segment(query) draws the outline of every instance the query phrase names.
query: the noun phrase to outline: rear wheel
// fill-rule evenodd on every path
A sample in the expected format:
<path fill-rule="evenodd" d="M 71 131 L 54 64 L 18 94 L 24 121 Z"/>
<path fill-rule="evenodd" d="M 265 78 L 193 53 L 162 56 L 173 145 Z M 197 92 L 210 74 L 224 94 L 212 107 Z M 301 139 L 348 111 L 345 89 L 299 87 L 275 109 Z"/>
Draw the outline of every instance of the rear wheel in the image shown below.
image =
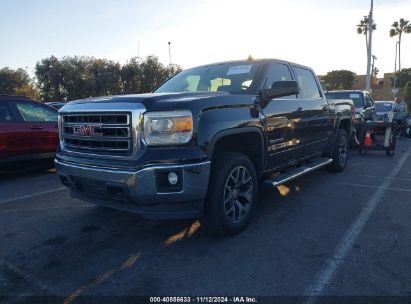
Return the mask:
<path fill-rule="evenodd" d="M 215 234 L 224 235 L 233 235 L 238 233 L 246 227 L 253 215 L 258 195 L 258 182 L 256 172 L 253 164 L 248 157 L 240 153 L 231 153 L 221 153 L 216 156 L 211 169 L 210 182 L 206 200 L 205 209 L 204 223 L 207 230 Z"/>
<path fill-rule="evenodd" d="M 329 170 L 337 172 L 343 171 L 345 168 L 347 163 L 348 155 L 348 140 L 347 133 L 344 129 L 340 129 L 339 128 L 334 152 L 333 157 L 332 156 L 333 162 L 328 166 Z"/>

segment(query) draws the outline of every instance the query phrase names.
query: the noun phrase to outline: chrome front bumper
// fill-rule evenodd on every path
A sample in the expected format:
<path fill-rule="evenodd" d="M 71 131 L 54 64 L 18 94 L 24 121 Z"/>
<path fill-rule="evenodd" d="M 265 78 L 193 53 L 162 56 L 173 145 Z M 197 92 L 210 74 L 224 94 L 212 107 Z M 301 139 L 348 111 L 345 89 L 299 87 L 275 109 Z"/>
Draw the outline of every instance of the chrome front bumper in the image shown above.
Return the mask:
<path fill-rule="evenodd" d="M 204 200 L 207 192 L 210 169 L 210 161 L 206 161 L 189 164 L 169 164 L 149 166 L 136 171 L 86 166 L 73 163 L 68 163 L 55 159 L 56 171 L 62 182 L 71 189 L 72 196 L 100 205 L 116 209 L 139 213 L 146 218 L 191 218 L 202 216 Z M 179 176 L 179 184 L 175 189 L 170 189 L 163 185 L 165 183 L 164 176 L 169 172 L 177 172 Z"/>

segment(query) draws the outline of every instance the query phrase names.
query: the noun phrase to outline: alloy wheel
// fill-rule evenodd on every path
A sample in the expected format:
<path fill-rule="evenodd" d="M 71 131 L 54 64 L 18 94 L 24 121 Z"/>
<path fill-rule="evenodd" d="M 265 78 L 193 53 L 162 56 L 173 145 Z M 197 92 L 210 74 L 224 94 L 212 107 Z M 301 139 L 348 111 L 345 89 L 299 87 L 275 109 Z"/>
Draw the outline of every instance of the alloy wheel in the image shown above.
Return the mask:
<path fill-rule="evenodd" d="M 248 169 L 242 166 L 237 166 L 229 174 L 225 184 L 224 191 L 224 208 L 226 216 L 234 223 L 239 223 L 243 221 L 248 215 L 250 211 L 251 206 L 253 202 L 253 197 L 254 187 L 251 175 Z"/>
<path fill-rule="evenodd" d="M 347 140 L 345 136 L 342 136 L 340 141 L 339 148 L 339 159 L 340 165 L 344 165 L 346 162 L 348 154 L 348 149 Z"/>

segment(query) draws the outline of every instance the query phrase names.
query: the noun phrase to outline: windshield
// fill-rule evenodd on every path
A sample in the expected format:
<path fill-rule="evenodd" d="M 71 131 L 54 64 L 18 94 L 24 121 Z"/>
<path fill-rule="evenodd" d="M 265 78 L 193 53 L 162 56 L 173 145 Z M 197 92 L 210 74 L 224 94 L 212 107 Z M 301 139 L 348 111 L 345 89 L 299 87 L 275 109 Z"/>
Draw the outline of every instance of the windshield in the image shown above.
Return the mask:
<path fill-rule="evenodd" d="M 376 108 L 377 112 L 388 112 L 392 110 L 393 104 L 394 103 L 388 102 L 376 102 L 375 105 L 376 103 Z"/>
<path fill-rule="evenodd" d="M 166 82 L 155 91 L 156 93 L 175 92 L 228 92 L 234 94 L 256 94 L 257 89 L 255 85 L 252 85 L 255 81 L 262 64 L 261 62 L 242 62 L 238 63 L 231 63 L 219 64 L 196 68 L 183 71 Z"/>
<path fill-rule="evenodd" d="M 328 99 L 351 99 L 354 103 L 355 107 L 358 108 L 364 107 L 365 103 L 364 104 L 364 99 L 362 94 L 353 92 L 327 92 L 325 94 Z"/>

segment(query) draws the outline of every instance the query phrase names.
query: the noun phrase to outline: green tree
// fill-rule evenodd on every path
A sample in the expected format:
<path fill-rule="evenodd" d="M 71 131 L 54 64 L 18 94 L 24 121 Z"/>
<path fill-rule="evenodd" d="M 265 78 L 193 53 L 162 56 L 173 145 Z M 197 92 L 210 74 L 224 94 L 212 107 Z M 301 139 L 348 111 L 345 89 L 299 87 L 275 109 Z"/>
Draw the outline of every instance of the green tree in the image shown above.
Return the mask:
<path fill-rule="evenodd" d="M 43 100 L 50 101 L 61 100 L 66 97 L 71 100 L 93 96 L 102 96 L 122 93 L 121 70 L 120 64 L 110 60 L 81 56 L 57 58 L 53 56 L 45 59 L 40 62 L 38 62 L 35 69 L 39 87 Z"/>
<path fill-rule="evenodd" d="M 33 82 L 28 83 L 30 84 L 25 84 L 15 89 L 14 94 L 20 96 L 24 96 L 33 100 L 35 100 L 40 101 L 41 99 L 40 92 L 39 91 Z"/>
<path fill-rule="evenodd" d="M 372 75 L 375 77 L 377 77 L 379 72 L 379 69 L 377 67 L 373 67 L 372 70 Z"/>
<path fill-rule="evenodd" d="M 52 56 L 51 57 L 43 59 L 35 65 L 35 73 L 37 80 L 37 85 L 40 91 L 40 95 L 43 101 L 56 101 L 61 100 L 67 95 L 63 87 L 63 73 L 61 63 L 56 57 Z"/>
<path fill-rule="evenodd" d="M 60 74 L 59 80 L 61 81 L 59 84 L 60 92 L 63 96 L 63 98 L 67 98 L 69 100 L 73 100 L 93 96 L 93 91 L 90 73 L 88 70 L 89 66 L 92 62 L 93 59 L 90 57 L 76 56 L 74 57 L 64 57 L 59 61 L 59 65 L 55 66 L 59 69 L 59 73 L 56 72 L 56 74 Z M 62 99 L 59 95 L 57 98 Z"/>
<path fill-rule="evenodd" d="M 166 77 L 164 81 L 166 81 L 168 79 L 181 72 L 182 70 L 181 66 L 180 66 L 176 64 L 170 64 L 165 67 L 165 77 Z"/>
<path fill-rule="evenodd" d="M 329 90 L 346 89 L 351 89 L 355 77 L 355 73 L 351 71 L 345 70 L 335 70 L 330 72 L 328 72 L 325 76 L 321 77 L 324 82 L 325 89 Z"/>
<path fill-rule="evenodd" d="M 401 88 L 405 86 L 407 82 L 411 81 L 411 68 L 405 68 L 407 69 L 402 69 L 399 73 L 398 71 L 396 75 L 397 79 L 396 86 L 397 87 Z"/>
<path fill-rule="evenodd" d="M 135 94 L 141 92 L 141 66 L 140 68 L 141 60 L 139 57 L 132 57 L 126 64 L 122 66 L 121 71 L 121 76 L 123 89 L 123 93 L 130 94 Z"/>
<path fill-rule="evenodd" d="M 405 84 L 403 92 L 403 98 L 404 100 L 407 104 L 408 112 L 411 112 L 411 81 L 409 81 Z"/>
<path fill-rule="evenodd" d="M 120 64 L 113 61 L 108 60 L 104 59 L 96 59 L 92 58 L 88 66 L 87 65 L 87 70 L 89 77 L 89 82 L 91 86 L 91 96 L 100 96 L 122 94 L 121 69 Z"/>
<path fill-rule="evenodd" d="M 140 65 L 141 71 L 141 93 L 151 92 L 160 85 L 176 73 L 182 70 L 178 65 L 170 65 L 166 67 L 161 63 L 159 62 L 158 57 L 154 56 L 155 55 L 151 55 L 146 57 L 144 61 L 142 61 Z"/>
<path fill-rule="evenodd" d="M 69 100 L 84 98 L 92 96 L 99 96 L 112 95 L 126 93 L 136 93 L 149 92 L 175 74 L 181 71 L 181 67 L 177 65 L 171 65 L 165 66 L 160 62 L 156 56 L 148 56 L 143 61 L 136 57 L 130 59 L 123 67 L 118 63 L 111 60 L 80 56 L 58 58 L 51 56 L 50 58 L 46 58 L 37 63 L 35 70 L 38 85 L 42 99 L 46 101 L 62 100 L 65 96 Z"/>
<path fill-rule="evenodd" d="M 16 70 L 11 69 L 7 67 L 0 69 L 0 94 L 15 94 L 16 89 L 17 89 L 30 84 L 30 78 L 26 71 L 25 70 L 20 68 Z"/>
<path fill-rule="evenodd" d="M 0 69 L 0 94 L 18 95 L 27 97 L 36 100 L 40 100 L 39 92 L 36 87 L 33 81 L 25 70 L 20 68 L 16 70 L 11 69 L 6 67 L 7 68 Z"/>
<path fill-rule="evenodd" d="M 402 34 L 405 33 L 411 33 L 411 24 L 409 24 L 409 21 L 402 18 L 398 21 L 400 22 L 396 21 L 392 24 L 389 34 L 391 38 L 392 37 L 398 36 L 398 56 L 399 70 L 401 70 L 401 44 Z"/>
<path fill-rule="evenodd" d="M 361 23 L 357 24 L 357 33 L 360 34 L 364 34 L 365 36 L 366 44 L 366 48 L 368 52 L 369 45 L 368 47 L 368 41 L 369 23 L 369 19 L 367 16 L 363 16 L 365 17 L 359 22 Z M 371 29 L 376 30 L 376 25 L 374 22 Z"/>

